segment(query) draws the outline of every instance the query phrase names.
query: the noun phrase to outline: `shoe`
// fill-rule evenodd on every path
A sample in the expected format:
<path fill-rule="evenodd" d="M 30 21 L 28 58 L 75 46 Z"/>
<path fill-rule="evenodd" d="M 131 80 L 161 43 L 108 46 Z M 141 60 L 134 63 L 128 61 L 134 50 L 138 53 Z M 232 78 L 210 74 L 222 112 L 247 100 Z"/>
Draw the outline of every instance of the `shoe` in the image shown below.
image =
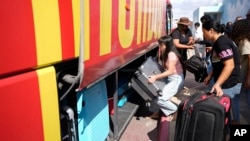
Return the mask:
<path fill-rule="evenodd" d="M 177 105 L 178 106 L 181 102 L 182 101 L 178 99 L 178 98 L 174 96 L 170 98 L 170 101 Z"/>
<path fill-rule="evenodd" d="M 160 117 L 158 112 L 154 112 L 153 114 L 146 118 L 156 119 L 160 119 L 158 118 Z"/>
<path fill-rule="evenodd" d="M 185 85 L 183 88 L 183 90 L 185 90 L 189 91 L 189 87 L 188 89 Z"/>
<path fill-rule="evenodd" d="M 231 125 L 240 125 L 240 122 L 236 121 L 237 120 L 232 120 L 231 123 Z"/>
<path fill-rule="evenodd" d="M 174 115 L 169 115 L 166 117 L 168 117 L 167 121 L 172 121 L 174 117 L 172 116 Z"/>
<path fill-rule="evenodd" d="M 177 112 L 175 112 L 167 116 L 168 118 L 167 122 L 168 121 L 175 121 L 177 118 Z"/>

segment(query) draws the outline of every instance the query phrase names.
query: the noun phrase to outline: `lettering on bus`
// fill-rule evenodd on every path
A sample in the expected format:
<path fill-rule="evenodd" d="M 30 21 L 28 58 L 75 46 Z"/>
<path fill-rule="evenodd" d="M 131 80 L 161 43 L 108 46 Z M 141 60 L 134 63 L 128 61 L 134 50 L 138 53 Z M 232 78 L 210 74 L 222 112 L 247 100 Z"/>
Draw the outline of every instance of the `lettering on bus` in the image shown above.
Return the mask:
<path fill-rule="evenodd" d="M 143 43 L 160 37 L 164 26 L 163 25 L 164 14 L 166 2 L 162 0 L 161 1 L 149 0 L 145 1 L 139 0 L 137 2 L 134 0 L 123 0 L 119 1 L 118 7 L 118 11 L 112 11 L 112 5 L 115 3 L 112 1 L 101 0 L 100 4 L 100 22 L 105 21 L 105 23 L 100 23 L 100 56 L 111 53 L 111 49 L 112 45 L 111 46 L 112 34 L 112 13 L 114 12 L 118 13 L 118 37 L 121 48 L 129 48 L 134 41 L 138 46 Z M 129 10 L 124 7 L 129 4 Z M 137 29 L 137 31 L 134 30 Z"/>

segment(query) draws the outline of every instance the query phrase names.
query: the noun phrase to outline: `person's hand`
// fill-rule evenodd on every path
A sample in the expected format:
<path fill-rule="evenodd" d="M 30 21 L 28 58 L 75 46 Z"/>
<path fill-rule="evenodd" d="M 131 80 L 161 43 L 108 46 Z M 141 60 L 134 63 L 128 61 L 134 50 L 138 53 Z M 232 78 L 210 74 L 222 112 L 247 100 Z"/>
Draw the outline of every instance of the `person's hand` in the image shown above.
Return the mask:
<path fill-rule="evenodd" d="M 204 85 L 208 85 L 211 79 L 208 75 L 204 80 L 203 84 L 204 82 Z"/>
<path fill-rule="evenodd" d="M 194 49 L 196 47 L 194 45 L 190 45 L 186 48 L 189 49 Z"/>
<path fill-rule="evenodd" d="M 216 96 L 220 97 L 224 94 L 223 93 L 221 86 L 219 84 L 215 83 L 212 88 L 210 92 L 211 93 L 215 92 L 216 94 Z"/>
<path fill-rule="evenodd" d="M 148 81 L 150 84 L 154 83 L 156 80 L 155 76 L 149 76 Z"/>
<path fill-rule="evenodd" d="M 195 44 L 195 41 L 193 40 L 189 40 L 189 43 L 188 41 L 187 45 L 191 45 Z"/>
<path fill-rule="evenodd" d="M 206 52 L 210 52 L 212 49 L 212 47 L 206 47 Z"/>

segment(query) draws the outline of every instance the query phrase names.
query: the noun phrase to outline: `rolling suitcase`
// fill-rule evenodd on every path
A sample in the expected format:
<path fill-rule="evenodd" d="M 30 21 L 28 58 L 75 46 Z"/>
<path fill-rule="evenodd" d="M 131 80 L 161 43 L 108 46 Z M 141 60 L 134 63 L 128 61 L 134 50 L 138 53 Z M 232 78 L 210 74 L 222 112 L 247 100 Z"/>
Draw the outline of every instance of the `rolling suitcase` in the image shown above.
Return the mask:
<path fill-rule="evenodd" d="M 175 131 L 175 141 L 222 141 L 225 139 L 226 129 L 226 125 L 228 124 L 228 120 L 230 108 L 230 98 L 224 95 L 221 97 L 217 97 L 213 94 L 207 93 L 198 93 L 191 96 L 184 101 L 179 105 Z"/>
<path fill-rule="evenodd" d="M 77 137 L 76 128 L 75 123 L 76 125 L 74 118 L 74 113 L 73 109 L 67 106 L 63 106 L 65 107 L 62 107 L 60 114 L 61 122 L 61 129 L 62 141 L 77 141 Z"/>
<path fill-rule="evenodd" d="M 138 69 L 135 73 L 135 74 L 132 78 L 130 83 L 133 88 L 144 100 L 149 101 L 153 99 L 154 97 L 161 96 L 162 94 L 162 90 L 166 83 L 164 79 L 154 81 L 156 82 L 152 84 L 149 84 L 148 81 L 148 77 L 152 75 L 158 74 L 164 71 L 163 67 L 151 56 L 146 59 L 146 60 Z"/>

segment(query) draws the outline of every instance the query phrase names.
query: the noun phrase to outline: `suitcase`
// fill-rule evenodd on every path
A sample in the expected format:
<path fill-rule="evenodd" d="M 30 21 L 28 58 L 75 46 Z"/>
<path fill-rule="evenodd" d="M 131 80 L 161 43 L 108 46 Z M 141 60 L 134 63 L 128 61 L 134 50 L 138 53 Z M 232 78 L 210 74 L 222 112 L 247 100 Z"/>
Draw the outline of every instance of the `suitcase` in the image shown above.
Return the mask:
<path fill-rule="evenodd" d="M 138 69 L 135 73 L 131 80 L 131 83 L 130 83 L 132 87 L 143 99 L 147 101 L 151 101 L 154 97 L 161 96 L 162 94 L 162 90 L 166 83 L 164 79 L 154 81 L 156 82 L 152 84 L 149 84 L 148 81 L 148 77 L 152 75 L 158 74 L 164 71 L 163 67 L 151 56 L 146 59 L 146 60 Z"/>
<path fill-rule="evenodd" d="M 75 123 L 74 117 L 74 113 L 73 109 L 67 106 L 63 106 L 60 113 L 61 123 L 61 129 L 62 141 L 77 141 L 77 135 Z"/>
<path fill-rule="evenodd" d="M 179 106 L 178 110 L 178 114 L 176 122 L 175 133 L 175 141 L 222 141 L 225 139 L 226 131 L 228 123 L 228 118 L 230 114 L 230 98 L 224 95 L 221 97 L 216 97 L 215 94 L 207 93 L 198 93 L 191 96 L 182 102 Z"/>

